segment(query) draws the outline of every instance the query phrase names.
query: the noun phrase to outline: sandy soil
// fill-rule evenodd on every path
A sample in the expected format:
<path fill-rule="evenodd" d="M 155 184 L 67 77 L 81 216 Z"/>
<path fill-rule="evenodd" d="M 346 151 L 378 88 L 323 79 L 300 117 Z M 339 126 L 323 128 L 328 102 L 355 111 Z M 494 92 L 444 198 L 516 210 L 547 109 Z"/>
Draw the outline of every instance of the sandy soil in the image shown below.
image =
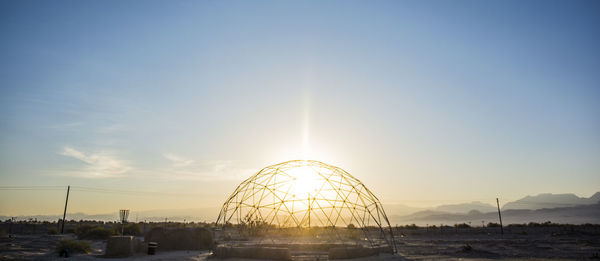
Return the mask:
<path fill-rule="evenodd" d="M 600 236 L 597 232 L 548 230 L 521 229 L 507 232 L 503 235 L 496 233 L 485 233 L 475 230 L 471 233 L 441 233 L 436 231 L 422 232 L 409 231 L 398 238 L 398 251 L 404 257 L 411 260 L 450 259 L 541 259 L 554 259 L 577 260 L 597 258 L 600 253 Z"/>
<path fill-rule="evenodd" d="M 415 231 L 405 230 L 398 237 L 398 255 L 382 255 L 376 258 L 352 259 L 357 261 L 376 260 L 493 260 L 501 259 L 506 260 L 545 260 L 549 259 L 560 260 L 577 260 L 598 258 L 600 251 L 600 234 L 596 231 L 540 230 L 529 230 L 509 231 L 503 235 L 474 230 L 460 233 L 416 230 Z M 0 238 L 0 260 L 61 260 L 54 252 L 55 244 L 63 237 L 72 237 L 72 235 L 59 236 L 39 235 L 17 235 L 12 238 Z M 141 253 L 135 256 L 128 258 L 108 260 L 208 260 L 209 251 L 174 251 L 164 252 L 158 251 L 157 255 L 149 256 Z M 90 241 L 94 249 L 91 254 L 80 254 L 72 256 L 70 260 L 102 260 L 105 246 L 103 241 Z M 327 256 L 325 252 L 316 254 L 297 252 L 293 252 L 294 260 L 326 260 Z M 227 259 L 234 261 L 241 261 L 245 259 Z"/>

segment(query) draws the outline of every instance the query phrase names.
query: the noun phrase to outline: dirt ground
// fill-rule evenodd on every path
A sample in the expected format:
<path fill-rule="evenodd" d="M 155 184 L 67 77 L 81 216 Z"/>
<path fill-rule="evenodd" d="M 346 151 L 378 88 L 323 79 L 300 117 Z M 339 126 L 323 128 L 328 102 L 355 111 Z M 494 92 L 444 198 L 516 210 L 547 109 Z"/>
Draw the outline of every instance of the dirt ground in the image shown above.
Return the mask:
<path fill-rule="evenodd" d="M 414 260 L 457 259 L 540 259 L 561 259 L 570 260 L 597 259 L 600 252 L 600 231 L 596 231 L 558 228 L 511 228 L 505 230 L 505 234 L 500 234 L 498 229 L 493 230 L 471 229 L 465 231 L 411 230 L 404 231 L 397 236 L 398 253 L 408 259 Z"/>
<path fill-rule="evenodd" d="M 600 259 L 600 231 L 571 230 L 559 229 L 535 229 L 520 228 L 505 231 L 504 235 L 486 230 L 479 230 L 475 229 L 459 231 L 415 230 L 402 230 L 397 235 L 398 255 L 383 255 L 371 258 L 353 259 L 358 261 L 369 260 L 509 260 L 545 260 L 549 259 L 560 260 L 573 260 Z M 11 237 L 0 238 L 0 260 L 62 260 L 54 252 L 55 245 L 62 237 L 74 237 L 70 235 L 15 235 Z M 174 251 L 164 252 L 158 251 L 157 255 L 149 256 L 141 253 L 133 257 L 113 260 L 207 260 L 211 251 Z M 89 241 L 93 248 L 92 253 L 75 255 L 68 259 L 75 260 L 94 260 L 102 257 L 106 243 L 102 241 Z M 316 254 L 297 252 L 293 254 L 295 260 L 326 260 L 326 253 Z M 227 259 L 234 261 L 243 259 Z"/>

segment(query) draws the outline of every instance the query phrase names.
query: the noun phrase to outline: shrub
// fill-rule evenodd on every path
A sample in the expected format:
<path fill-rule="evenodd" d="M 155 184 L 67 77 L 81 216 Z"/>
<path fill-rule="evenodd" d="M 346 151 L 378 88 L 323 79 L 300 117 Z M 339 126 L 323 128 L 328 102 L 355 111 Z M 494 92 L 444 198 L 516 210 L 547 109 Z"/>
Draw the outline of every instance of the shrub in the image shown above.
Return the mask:
<path fill-rule="evenodd" d="M 50 235 L 54 235 L 58 234 L 58 229 L 56 228 L 50 228 L 47 230 L 47 234 Z"/>
<path fill-rule="evenodd" d="M 473 250 L 472 246 L 471 246 L 468 244 L 462 246 L 460 251 L 463 252 L 469 252 Z"/>
<path fill-rule="evenodd" d="M 500 227 L 500 224 L 492 222 L 491 222 L 487 224 L 487 227 Z"/>
<path fill-rule="evenodd" d="M 105 240 L 109 238 L 113 233 L 112 231 L 101 226 L 84 225 L 79 228 L 78 228 L 76 232 L 78 239 L 100 240 Z"/>
<path fill-rule="evenodd" d="M 458 228 L 471 228 L 471 227 L 470 225 L 465 223 L 460 223 L 462 224 L 455 224 L 455 227 Z"/>
<path fill-rule="evenodd" d="M 141 231 L 139 224 L 135 223 L 129 223 L 124 226 L 123 231 L 124 235 L 132 235 L 137 236 L 142 234 Z M 118 226 L 119 234 L 121 231 L 121 226 Z"/>
<path fill-rule="evenodd" d="M 345 234 L 346 234 L 346 238 L 350 239 L 351 240 L 359 240 L 361 236 L 361 231 L 353 229 L 354 230 L 347 230 Z"/>
<path fill-rule="evenodd" d="M 85 241 L 81 241 L 70 239 L 61 239 L 58 243 L 56 247 L 56 252 L 60 254 L 64 252 L 65 251 L 68 253 L 89 253 L 92 249 L 89 243 Z"/>
<path fill-rule="evenodd" d="M 80 236 L 87 233 L 91 230 L 97 227 L 97 226 L 89 224 L 84 224 L 79 226 L 78 226 L 75 232 L 76 235 L 79 236 Z"/>

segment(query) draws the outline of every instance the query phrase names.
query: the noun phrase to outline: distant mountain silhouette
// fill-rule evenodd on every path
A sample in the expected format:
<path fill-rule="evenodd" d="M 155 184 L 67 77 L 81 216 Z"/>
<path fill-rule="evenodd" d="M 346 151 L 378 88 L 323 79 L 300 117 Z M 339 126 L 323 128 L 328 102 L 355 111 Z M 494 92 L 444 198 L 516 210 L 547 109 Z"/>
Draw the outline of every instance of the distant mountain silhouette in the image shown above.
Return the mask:
<path fill-rule="evenodd" d="M 220 208 L 216 207 L 211 208 L 178 209 L 168 209 L 152 210 L 136 211 L 132 210 L 129 215 L 129 221 L 143 221 L 145 220 L 149 222 L 164 222 L 166 217 L 169 221 L 175 221 L 180 222 L 185 220 L 198 222 L 199 221 L 213 222 L 218 214 Z M 68 220 L 87 220 L 110 221 L 115 221 L 119 220 L 119 213 L 115 211 L 114 213 L 98 214 L 87 214 L 79 212 L 73 213 L 67 213 L 66 218 Z M 0 215 L 0 220 L 6 220 L 14 217 L 18 220 L 24 220 L 35 219 L 39 221 L 56 221 L 62 217 L 62 215 L 39 215 L 17 216 L 10 216 Z"/>
<path fill-rule="evenodd" d="M 600 203 L 590 205 L 581 205 L 572 207 L 552 208 L 547 208 L 535 210 L 511 209 L 502 211 L 503 224 L 519 224 L 533 222 L 539 223 L 549 221 L 556 223 L 561 223 L 580 224 L 587 223 L 600 224 Z M 467 213 L 451 213 L 427 210 L 404 216 L 392 215 L 389 220 L 393 224 L 409 224 L 426 225 L 424 224 L 435 225 L 444 224 L 451 225 L 459 223 L 470 223 L 474 226 L 481 226 L 481 221 L 487 222 L 498 222 L 498 215 L 497 211 L 484 213 L 474 210 Z"/>
<path fill-rule="evenodd" d="M 589 198 L 589 200 L 596 203 L 600 202 L 600 192 L 597 192 Z"/>
<path fill-rule="evenodd" d="M 581 205 L 589 205 L 598 203 L 600 200 L 600 192 L 598 192 L 589 198 L 579 197 L 574 194 L 555 194 L 547 193 L 541 194 L 534 196 L 527 196 L 521 199 L 511 202 L 505 204 L 502 208 L 502 210 L 517 209 L 528 209 L 533 210 L 537 209 L 550 208 L 571 207 Z"/>
<path fill-rule="evenodd" d="M 483 203 L 478 201 L 473 201 L 475 202 L 456 204 L 442 205 L 434 208 L 434 210 L 439 211 L 453 213 L 466 213 L 470 211 L 475 210 L 481 212 L 490 212 L 496 210 L 496 207 L 490 204 Z"/>
<path fill-rule="evenodd" d="M 384 209 L 387 215 L 407 215 L 420 211 L 425 210 L 425 208 L 420 208 L 407 206 L 402 204 L 384 204 Z"/>

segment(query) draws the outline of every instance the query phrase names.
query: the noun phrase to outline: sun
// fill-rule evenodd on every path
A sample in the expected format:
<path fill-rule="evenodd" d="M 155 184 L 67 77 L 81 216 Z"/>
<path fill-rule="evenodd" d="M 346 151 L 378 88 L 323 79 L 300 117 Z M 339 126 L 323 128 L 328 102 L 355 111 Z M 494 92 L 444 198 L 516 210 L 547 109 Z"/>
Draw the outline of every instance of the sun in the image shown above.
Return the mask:
<path fill-rule="evenodd" d="M 291 180 L 290 185 L 290 192 L 292 196 L 298 199 L 305 199 L 310 197 L 314 197 L 318 191 L 323 179 L 319 174 L 319 173 L 309 166 L 303 166 L 291 169 L 286 172 Z"/>

